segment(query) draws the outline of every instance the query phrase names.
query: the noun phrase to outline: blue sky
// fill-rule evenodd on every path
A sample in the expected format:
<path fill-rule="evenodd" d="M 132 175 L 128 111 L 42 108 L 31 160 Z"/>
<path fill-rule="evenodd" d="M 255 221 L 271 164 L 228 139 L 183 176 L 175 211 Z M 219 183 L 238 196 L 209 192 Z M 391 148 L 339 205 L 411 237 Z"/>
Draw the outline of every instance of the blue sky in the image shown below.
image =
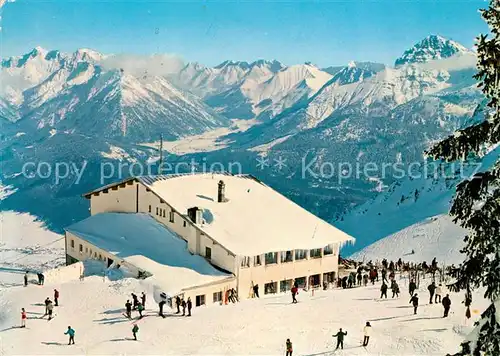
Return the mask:
<path fill-rule="evenodd" d="M 162 1 L 62 0 L 17 0 L 3 7 L 1 42 L 1 57 L 20 55 L 39 45 L 45 48 L 71 51 L 83 47 L 92 48 L 105 53 L 124 53 L 145 54 L 161 52 L 178 54 L 188 61 L 197 61 L 207 65 L 215 65 L 227 59 L 252 61 L 259 58 L 277 59 L 287 64 L 301 63 L 309 61 L 321 66 L 344 64 L 351 60 L 371 60 L 390 64 L 405 50 L 424 37 L 432 33 L 444 35 L 471 48 L 477 33 L 488 31 L 477 10 L 488 5 L 484 0 L 453 1 L 441 0 L 403 0 L 285 1 Z"/>

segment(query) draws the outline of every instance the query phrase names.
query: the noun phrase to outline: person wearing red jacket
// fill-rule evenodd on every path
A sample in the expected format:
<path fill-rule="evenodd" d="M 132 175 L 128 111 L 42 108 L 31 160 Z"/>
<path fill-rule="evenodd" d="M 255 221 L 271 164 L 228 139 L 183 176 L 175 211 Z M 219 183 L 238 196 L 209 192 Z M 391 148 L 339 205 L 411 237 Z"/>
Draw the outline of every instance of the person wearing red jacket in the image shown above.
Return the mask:
<path fill-rule="evenodd" d="M 54 305 L 57 306 L 58 306 L 59 292 L 57 289 L 54 289 Z"/>
<path fill-rule="evenodd" d="M 291 290 L 292 296 L 292 303 L 297 303 L 296 295 L 298 294 L 298 290 L 297 286 L 294 285 Z"/>
<path fill-rule="evenodd" d="M 22 308 L 21 313 L 21 328 L 25 328 L 26 326 L 26 322 L 27 316 L 24 308 Z"/>

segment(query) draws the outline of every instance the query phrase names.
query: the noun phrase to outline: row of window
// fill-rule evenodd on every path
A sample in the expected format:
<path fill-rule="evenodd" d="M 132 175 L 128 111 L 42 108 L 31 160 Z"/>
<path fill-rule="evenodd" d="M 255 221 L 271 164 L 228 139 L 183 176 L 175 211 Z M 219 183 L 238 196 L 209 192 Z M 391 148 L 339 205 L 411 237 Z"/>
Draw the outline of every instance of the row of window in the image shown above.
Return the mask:
<path fill-rule="evenodd" d="M 281 252 L 281 263 L 286 263 L 294 261 L 303 260 L 307 258 L 307 250 L 298 250 L 292 251 L 290 250 Z M 309 250 L 309 258 L 313 259 L 322 257 L 322 251 L 324 256 L 333 254 L 333 245 L 329 245 L 324 248 L 313 249 Z M 274 264 L 278 264 L 278 252 L 271 252 L 264 255 L 265 263 L 267 265 Z M 250 267 L 251 257 L 242 257 L 241 262 L 241 267 Z M 259 255 L 253 257 L 253 266 L 261 266 L 261 256 Z"/>
<path fill-rule="evenodd" d="M 96 259 L 103 260 L 105 260 L 105 257 L 101 256 L 103 255 L 99 253 L 99 255 L 95 250 L 94 252 L 91 248 L 85 247 L 85 254 L 90 256 L 92 259 L 92 257 Z M 83 244 L 79 244 L 79 248 L 78 250 L 80 254 L 83 254 Z M 75 249 L 75 242 L 73 239 L 70 241 L 70 245 L 72 249 Z"/>
<path fill-rule="evenodd" d="M 162 217 L 166 218 L 166 209 L 156 207 L 156 215 Z M 175 212 L 172 208 L 169 213 L 169 221 L 170 223 L 174 223 L 175 221 Z M 149 213 L 152 213 L 152 207 L 153 206 L 149 205 Z M 187 225 L 185 219 L 183 222 L 183 227 L 186 227 Z"/>

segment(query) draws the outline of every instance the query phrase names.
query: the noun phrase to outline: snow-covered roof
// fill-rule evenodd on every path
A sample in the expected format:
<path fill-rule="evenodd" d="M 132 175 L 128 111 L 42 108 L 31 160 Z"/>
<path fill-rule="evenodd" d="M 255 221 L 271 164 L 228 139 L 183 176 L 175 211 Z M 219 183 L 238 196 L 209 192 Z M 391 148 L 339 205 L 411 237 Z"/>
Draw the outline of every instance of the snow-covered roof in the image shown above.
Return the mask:
<path fill-rule="evenodd" d="M 271 252 L 299 249 L 320 248 L 333 243 L 341 245 L 347 242 L 355 242 L 353 238 L 299 206 L 250 175 L 235 175 L 220 173 L 198 173 L 194 174 L 146 176 L 136 178 L 181 214 L 187 214 L 187 209 L 194 207 L 203 209 L 204 223 L 196 225 L 208 235 L 233 253 L 243 256 L 251 256 Z M 226 202 L 217 203 L 218 183 L 224 181 Z"/>
<path fill-rule="evenodd" d="M 223 280 L 232 276 L 216 269 L 202 257 L 197 255 L 191 255 L 187 249 L 187 243 L 176 235 L 176 234 L 147 214 L 123 213 L 99 213 L 66 228 L 67 231 L 119 257 L 140 269 L 150 272 L 164 291 L 173 295 L 187 288 Z"/>

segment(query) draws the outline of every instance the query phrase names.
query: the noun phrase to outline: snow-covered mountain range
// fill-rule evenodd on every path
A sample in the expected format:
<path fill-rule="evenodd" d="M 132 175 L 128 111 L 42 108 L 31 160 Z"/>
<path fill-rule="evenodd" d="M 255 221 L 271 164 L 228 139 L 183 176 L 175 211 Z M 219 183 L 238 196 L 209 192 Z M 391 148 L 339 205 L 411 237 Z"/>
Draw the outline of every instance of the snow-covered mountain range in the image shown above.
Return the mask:
<path fill-rule="evenodd" d="M 483 97 L 472 79 L 476 58 L 475 53 L 452 41 L 439 36 L 428 36 L 403 53 L 394 66 L 368 62 L 351 62 L 345 65 L 322 68 L 310 63 L 286 65 L 275 60 L 259 60 L 252 62 L 226 61 L 212 68 L 198 63 L 171 64 L 161 58 L 146 66 L 132 58 L 121 68 L 118 56 L 101 54 L 90 49 L 80 49 L 73 53 L 64 53 L 37 48 L 22 56 L 2 59 L 0 102 L 2 169 L 1 183 L 15 191 L 2 201 L 4 207 L 41 216 L 56 231 L 87 214 L 86 207 L 79 194 L 101 184 L 99 174 L 103 163 L 150 163 L 159 157 L 154 143 L 161 133 L 173 146 L 180 137 L 184 145 L 190 138 L 216 129 L 223 134 L 218 140 L 223 143 L 201 152 L 198 144 L 195 153 L 183 155 L 165 153 L 165 159 L 172 163 L 191 160 L 226 163 L 238 161 L 245 172 L 252 173 L 308 209 L 331 222 L 353 208 L 366 202 L 397 182 L 392 168 L 380 171 L 381 165 L 398 163 L 404 167 L 423 159 L 423 152 L 431 144 L 459 128 L 481 119 Z M 42 162 L 72 162 L 81 167 L 85 161 L 85 172 L 76 186 L 77 172 L 72 170 L 65 181 L 57 184 L 49 179 L 27 178 L 22 174 L 24 162 Z M 350 173 L 347 177 L 341 166 L 362 167 L 374 163 L 380 170 L 371 175 Z M 247 130 L 231 130 L 232 119 L 248 120 Z M 107 178 L 114 181 L 121 172 L 125 175 L 142 173 L 126 171 L 108 173 Z M 279 159 L 285 164 L 277 166 L 272 163 Z M 263 158 L 268 160 L 267 164 L 256 165 Z"/>

